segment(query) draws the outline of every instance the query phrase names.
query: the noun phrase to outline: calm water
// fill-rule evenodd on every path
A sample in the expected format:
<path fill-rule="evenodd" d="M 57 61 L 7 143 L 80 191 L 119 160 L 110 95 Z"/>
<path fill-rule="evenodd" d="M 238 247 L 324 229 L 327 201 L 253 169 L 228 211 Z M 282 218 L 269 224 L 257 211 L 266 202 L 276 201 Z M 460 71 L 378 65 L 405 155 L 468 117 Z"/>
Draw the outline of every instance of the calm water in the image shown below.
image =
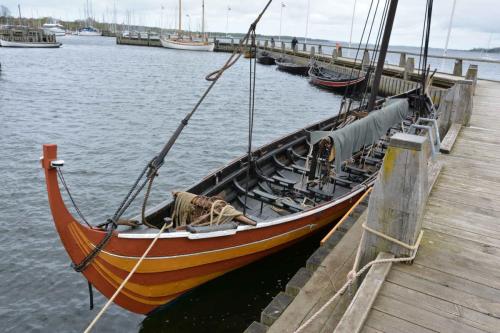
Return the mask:
<path fill-rule="evenodd" d="M 43 143 L 58 143 L 60 157 L 66 161 L 66 178 L 81 209 L 93 223 L 101 222 L 112 213 L 145 163 L 157 152 L 186 112 L 190 110 L 207 85 L 204 75 L 222 65 L 228 54 L 179 52 L 158 48 L 116 46 L 113 39 L 85 37 L 65 37 L 63 48 L 52 50 L 0 49 L 0 59 L 3 71 L 0 75 L 0 188 L 0 257 L 0 327 L 5 331 L 28 332 L 81 332 L 104 304 L 105 299 L 95 292 L 96 311 L 88 311 L 87 287 L 84 278 L 69 267 L 69 260 L 54 228 L 47 201 L 43 174 L 38 161 Z M 149 318 L 131 313 L 113 305 L 97 325 L 98 331 L 115 332 L 141 331 L 196 332 L 239 332 L 259 316 L 261 310 L 286 283 L 317 245 L 316 239 L 224 276 L 194 291 Z M 151 205 L 168 198 L 170 191 L 186 187 L 244 152 L 246 147 L 248 84 L 248 61 L 243 59 L 228 71 L 187 127 L 171 152 L 155 186 Z M 310 86 L 306 79 L 279 72 L 273 68 L 258 65 L 254 144 L 259 145 L 338 112 L 340 97 Z"/>

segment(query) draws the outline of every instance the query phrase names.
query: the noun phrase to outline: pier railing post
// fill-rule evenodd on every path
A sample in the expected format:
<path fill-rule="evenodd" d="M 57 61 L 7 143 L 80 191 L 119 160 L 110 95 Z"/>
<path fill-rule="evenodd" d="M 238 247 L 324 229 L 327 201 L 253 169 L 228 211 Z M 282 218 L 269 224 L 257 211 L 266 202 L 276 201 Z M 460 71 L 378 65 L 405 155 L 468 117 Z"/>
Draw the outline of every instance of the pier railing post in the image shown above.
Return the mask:
<path fill-rule="evenodd" d="M 473 80 L 461 80 L 456 82 L 454 86 L 448 90 L 446 94 L 442 100 L 438 109 L 439 119 L 439 128 L 440 136 L 444 137 L 451 125 L 457 123 L 465 126 L 469 126 L 472 111 L 473 101 Z"/>
<path fill-rule="evenodd" d="M 478 70 L 478 66 L 474 64 L 470 64 L 468 69 L 467 70 L 465 77 L 466 80 L 471 80 L 473 83 L 473 94 L 475 94 L 475 91 L 477 83 Z"/>
<path fill-rule="evenodd" d="M 365 49 L 363 54 L 362 63 L 361 65 L 362 71 L 366 71 L 368 68 L 370 64 L 370 55 L 368 50 L 366 49 Z"/>
<path fill-rule="evenodd" d="M 462 59 L 456 59 L 454 64 L 453 75 L 458 76 L 462 76 L 462 72 L 463 63 Z"/>
<path fill-rule="evenodd" d="M 409 80 L 409 76 L 414 72 L 415 65 L 414 64 L 414 58 L 410 57 L 408 58 L 407 59 L 405 65 L 404 73 L 403 74 L 403 78 L 405 81 Z"/>
<path fill-rule="evenodd" d="M 411 246 L 416 242 L 421 230 L 423 212 L 428 195 L 428 157 L 431 153 L 428 137 L 402 133 L 398 133 L 391 137 L 386 155 L 369 200 L 368 213 L 366 225 L 367 227 Z M 411 250 L 366 230 L 361 245 L 359 268 L 376 258 L 379 252 L 388 252 L 393 254 L 397 257 L 406 257 L 412 255 Z"/>
<path fill-rule="evenodd" d="M 405 68 L 406 64 L 406 53 L 403 52 L 400 54 L 399 67 Z"/>
<path fill-rule="evenodd" d="M 313 46 L 311 46 L 310 51 L 310 58 L 314 58 L 315 54 L 315 47 Z"/>

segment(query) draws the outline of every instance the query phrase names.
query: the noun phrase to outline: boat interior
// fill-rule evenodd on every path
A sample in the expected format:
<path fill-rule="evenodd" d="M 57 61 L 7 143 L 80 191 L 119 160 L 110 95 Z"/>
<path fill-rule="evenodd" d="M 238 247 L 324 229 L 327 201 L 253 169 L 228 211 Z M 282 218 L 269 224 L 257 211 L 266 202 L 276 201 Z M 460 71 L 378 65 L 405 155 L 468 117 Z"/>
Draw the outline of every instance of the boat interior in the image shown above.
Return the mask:
<path fill-rule="evenodd" d="M 311 67 L 309 74 L 309 75 L 313 75 L 319 77 L 323 80 L 327 80 L 340 82 L 341 81 L 348 81 L 357 79 L 358 77 L 336 72 L 332 70 L 322 67 L 316 65 Z"/>
<path fill-rule="evenodd" d="M 239 212 L 243 212 L 245 217 L 256 223 L 267 221 L 286 215 L 300 213 L 350 194 L 361 186 L 372 183 L 381 165 L 391 135 L 402 130 L 401 125 L 408 126 L 412 124 L 412 117 L 388 130 L 385 136 L 373 145 L 367 146 L 355 153 L 351 159 L 342 163 L 341 170 L 335 170 L 334 161 L 331 160 L 333 145 L 324 139 L 310 147 L 310 133 L 317 130 L 326 131 L 344 126 L 364 115 L 355 111 L 346 118 L 343 114 L 340 119 L 333 117 L 294 132 L 252 152 L 252 160 L 249 167 L 248 156 L 243 156 L 208 176 L 185 192 L 201 196 L 208 200 L 220 200 L 232 206 Z M 207 219 L 195 220 L 182 225 L 173 217 L 176 199 L 172 199 L 148 210 L 146 216 L 148 223 L 160 228 L 166 222 L 173 222 L 168 232 L 184 231 L 195 232 L 206 232 L 236 228 L 241 222 L 229 219 L 228 223 L 208 223 Z M 134 228 L 119 228 L 119 232 L 154 232 L 154 229 L 142 225 Z M 210 209 L 204 210 L 205 217 L 210 215 Z"/>

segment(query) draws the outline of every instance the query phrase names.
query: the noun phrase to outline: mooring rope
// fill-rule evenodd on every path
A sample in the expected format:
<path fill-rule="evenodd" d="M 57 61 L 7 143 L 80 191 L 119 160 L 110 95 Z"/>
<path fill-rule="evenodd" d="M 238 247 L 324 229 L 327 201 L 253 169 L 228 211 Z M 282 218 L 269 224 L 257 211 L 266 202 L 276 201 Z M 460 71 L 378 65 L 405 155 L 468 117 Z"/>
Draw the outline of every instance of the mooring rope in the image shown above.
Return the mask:
<path fill-rule="evenodd" d="M 352 285 L 357 278 L 365 273 L 370 268 L 375 265 L 387 263 L 395 263 L 411 261 L 415 259 L 423 235 L 423 231 L 421 231 L 414 245 L 405 244 L 394 238 L 372 229 L 363 224 L 363 232 L 357 252 L 353 267 L 353 268 L 347 275 L 347 280 L 343 286 L 319 309 L 306 321 L 297 328 L 293 333 L 298 333 L 302 331 L 312 322 L 330 305 Z M 407 257 L 384 259 L 376 259 L 371 261 L 361 268 L 360 270 L 356 271 L 361 255 L 361 251 L 360 251 L 366 231 L 373 233 L 408 249 L 411 249 L 413 255 Z"/>
<path fill-rule="evenodd" d="M 157 241 L 162 233 L 173 224 L 171 222 L 169 225 L 165 224 L 163 226 L 159 231 L 146 250 L 126 277 L 112 296 L 105 305 L 96 316 L 84 331 L 86 333 L 90 332 L 94 326 L 108 308 L 124 287 L 131 277 L 136 271 L 140 265 Z"/>

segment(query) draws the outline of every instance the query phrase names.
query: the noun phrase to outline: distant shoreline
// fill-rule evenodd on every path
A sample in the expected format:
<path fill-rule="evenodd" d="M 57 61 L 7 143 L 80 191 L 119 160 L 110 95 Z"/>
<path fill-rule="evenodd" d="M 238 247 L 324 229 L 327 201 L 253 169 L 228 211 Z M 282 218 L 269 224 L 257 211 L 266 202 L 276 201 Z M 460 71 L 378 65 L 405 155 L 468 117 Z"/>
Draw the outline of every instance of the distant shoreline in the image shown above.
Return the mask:
<path fill-rule="evenodd" d="M 500 47 L 495 47 L 497 48 L 492 48 L 488 49 L 484 48 L 475 48 L 469 50 L 471 51 L 479 52 L 492 53 L 500 53 Z"/>

